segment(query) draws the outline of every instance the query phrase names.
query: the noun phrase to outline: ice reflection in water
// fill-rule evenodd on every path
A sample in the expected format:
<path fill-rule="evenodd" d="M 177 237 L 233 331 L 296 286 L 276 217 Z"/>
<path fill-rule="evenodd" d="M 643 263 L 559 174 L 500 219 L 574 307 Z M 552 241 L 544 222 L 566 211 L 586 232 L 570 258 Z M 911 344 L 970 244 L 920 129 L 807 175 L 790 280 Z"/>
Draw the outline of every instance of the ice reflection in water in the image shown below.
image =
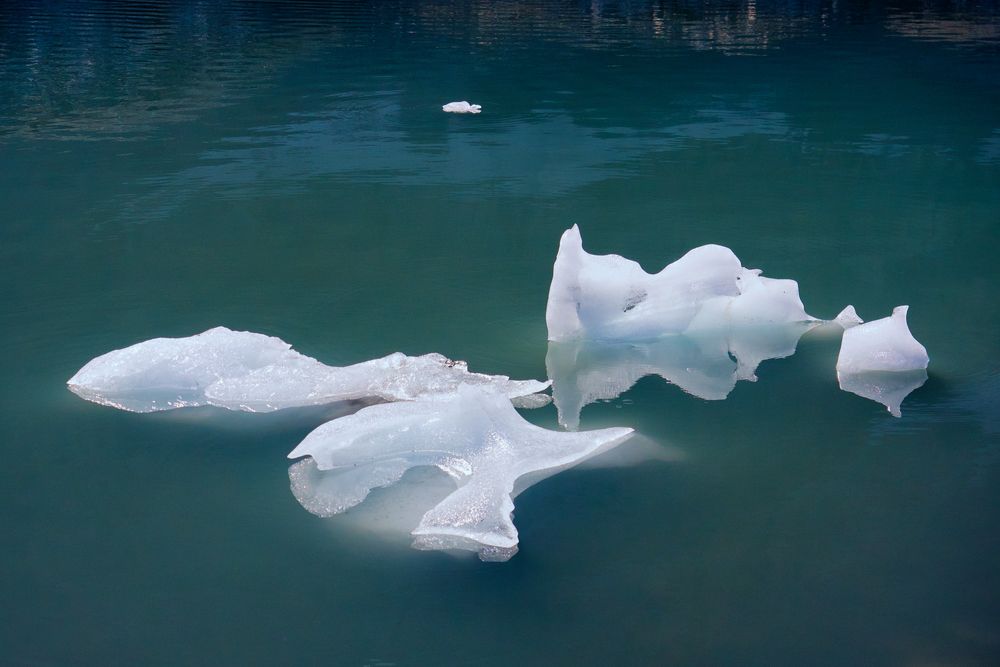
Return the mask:
<path fill-rule="evenodd" d="M 721 400 L 726 398 L 739 380 L 755 381 L 757 365 L 766 360 L 783 358 L 794 354 L 799 338 L 807 331 L 815 327 L 816 323 L 798 323 L 778 326 L 752 327 L 690 335 L 673 335 L 647 342 L 607 343 L 589 341 L 549 342 L 546 365 L 560 424 L 573 430 L 579 426 L 581 409 L 594 401 L 614 399 L 629 389 L 640 379 L 649 375 L 657 375 L 686 392 L 706 400 Z"/>

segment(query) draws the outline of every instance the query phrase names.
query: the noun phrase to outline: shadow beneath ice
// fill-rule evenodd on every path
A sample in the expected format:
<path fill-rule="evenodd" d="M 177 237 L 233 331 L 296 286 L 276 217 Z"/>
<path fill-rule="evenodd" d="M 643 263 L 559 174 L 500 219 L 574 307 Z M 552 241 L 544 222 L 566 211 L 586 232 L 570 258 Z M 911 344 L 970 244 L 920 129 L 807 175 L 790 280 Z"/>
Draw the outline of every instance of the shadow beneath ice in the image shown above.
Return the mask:
<path fill-rule="evenodd" d="M 585 406 L 597 401 L 614 399 L 630 389 L 639 379 L 656 374 L 685 392 L 706 400 L 726 399 L 739 380 L 756 381 L 756 368 L 765 360 L 783 358 L 794 354 L 799 338 L 808 331 L 816 327 L 816 323 L 795 323 L 666 336 L 655 340 L 642 342 L 599 342 L 591 341 L 549 342 L 546 358 L 546 367 L 560 424 L 573 431 L 579 427 L 580 413 Z"/>

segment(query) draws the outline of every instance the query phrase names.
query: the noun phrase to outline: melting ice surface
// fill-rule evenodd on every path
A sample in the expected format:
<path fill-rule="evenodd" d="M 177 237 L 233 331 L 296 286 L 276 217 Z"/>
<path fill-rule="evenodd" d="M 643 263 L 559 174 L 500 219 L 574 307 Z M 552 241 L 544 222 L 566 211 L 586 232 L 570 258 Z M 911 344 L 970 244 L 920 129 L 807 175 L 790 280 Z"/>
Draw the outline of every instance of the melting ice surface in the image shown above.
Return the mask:
<path fill-rule="evenodd" d="M 433 466 L 448 474 L 459 487 L 423 515 L 412 532 L 415 547 L 426 549 L 457 549 L 477 552 L 483 560 L 505 561 L 517 553 L 518 535 L 511 516 L 514 496 L 527 478 L 532 482 L 620 444 L 633 430 L 625 427 L 573 433 L 551 431 L 534 426 L 520 417 L 507 398 L 479 387 L 461 385 L 455 393 L 413 402 L 376 405 L 317 427 L 288 457 L 309 456 L 314 463 L 300 463 L 290 471 L 293 493 L 308 510 L 324 516 L 340 513 L 362 502 L 372 489 L 396 484 L 411 467 Z"/>
<path fill-rule="evenodd" d="M 892 415 L 901 417 L 901 404 L 904 398 L 915 389 L 923 385 L 927 378 L 926 368 L 929 362 L 926 350 L 911 334 L 906 321 L 908 306 L 897 306 L 891 316 L 863 324 L 846 324 L 837 363 L 837 374 L 841 389 L 884 404 Z M 849 306 L 857 322 L 861 321 Z"/>
<path fill-rule="evenodd" d="M 505 376 L 493 376 L 469 372 L 464 362 L 456 362 L 436 353 L 413 357 L 398 353 L 346 367 L 332 367 L 292 350 L 290 345 L 277 338 L 255 333 L 234 331 L 219 326 L 192 337 L 152 339 L 94 358 L 67 382 L 70 389 L 87 400 L 139 413 L 206 405 L 252 412 L 262 412 L 364 398 L 377 398 L 390 401 L 411 400 L 428 395 L 452 392 L 461 384 L 484 386 L 506 398 L 538 403 L 531 395 L 548 387 L 546 382 L 511 380 Z"/>
<path fill-rule="evenodd" d="M 457 102 L 453 102 L 443 105 L 442 110 L 449 113 L 470 113 L 477 114 L 481 112 L 481 105 L 475 104 L 471 104 L 466 101 L 461 101 Z"/>
<path fill-rule="evenodd" d="M 796 281 L 764 278 L 759 270 L 744 268 L 733 252 L 724 246 L 708 245 L 695 248 L 654 275 L 646 273 L 638 263 L 617 255 L 593 256 L 584 250 L 579 229 L 575 226 L 563 233 L 554 266 L 546 312 L 549 341 L 579 340 L 626 341 L 648 340 L 671 334 L 690 334 L 754 326 L 816 321 L 804 311 Z"/>
<path fill-rule="evenodd" d="M 726 398 L 739 380 L 756 381 L 756 367 L 764 360 L 788 357 L 794 353 L 799 339 L 815 323 L 794 323 L 781 325 L 746 327 L 685 335 L 675 335 L 644 342 L 601 342 L 587 341 L 549 342 L 546 366 L 560 423 L 568 429 L 578 428 L 581 409 L 594 401 L 613 399 L 628 390 L 640 379 L 648 375 L 657 375 L 688 393 L 707 400 L 721 400 Z"/>

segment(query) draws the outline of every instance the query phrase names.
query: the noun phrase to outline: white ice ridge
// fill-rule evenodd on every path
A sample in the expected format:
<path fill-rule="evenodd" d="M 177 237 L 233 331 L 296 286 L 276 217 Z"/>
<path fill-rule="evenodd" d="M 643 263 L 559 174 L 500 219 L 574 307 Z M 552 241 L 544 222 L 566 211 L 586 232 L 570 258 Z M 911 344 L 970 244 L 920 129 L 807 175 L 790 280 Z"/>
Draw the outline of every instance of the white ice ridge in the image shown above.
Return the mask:
<path fill-rule="evenodd" d="M 853 305 L 848 305 L 838 314 L 834 320 L 835 323 L 841 326 L 845 330 L 864 323 L 864 321 L 858 315 Z"/>
<path fill-rule="evenodd" d="M 312 432 L 288 456 L 292 458 L 311 456 L 320 471 L 336 471 L 337 476 L 324 478 L 322 514 L 338 514 L 362 502 L 372 489 L 395 484 L 411 467 L 434 466 L 450 475 L 459 487 L 423 515 L 413 532 L 417 549 L 458 549 L 478 552 L 483 560 L 507 560 L 517 552 L 518 534 L 511 517 L 518 480 L 566 468 L 622 442 L 633 430 L 625 427 L 573 433 L 544 430 L 525 421 L 504 396 L 464 384 L 454 393 L 408 403 L 381 404 L 365 408 L 353 415 L 327 422 Z"/>
<path fill-rule="evenodd" d="M 475 104 L 471 104 L 466 101 L 461 101 L 457 102 L 453 102 L 443 105 L 442 110 L 449 113 L 468 113 L 477 114 L 481 112 L 481 105 Z"/>
<path fill-rule="evenodd" d="M 726 398 L 739 380 L 756 381 L 756 370 L 761 361 L 787 357 L 794 354 L 799 338 L 816 323 L 794 323 L 779 325 L 746 327 L 685 335 L 666 336 L 652 341 L 638 342 L 601 342 L 587 341 L 549 342 L 545 368 L 552 383 L 552 394 L 561 425 L 570 429 L 577 429 L 582 408 L 597 401 L 614 399 L 629 389 L 640 379 L 649 375 L 657 375 L 688 393 L 706 400 L 721 400 Z"/>
<path fill-rule="evenodd" d="M 90 361 L 67 382 L 70 389 L 81 397 L 100 404 L 136 412 L 147 412 L 206 405 L 251 412 L 262 412 L 364 398 L 376 398 L 389 401 L 412 400 L 429 395 L 452 392 L 461 384 L 482 386 L 510 400 L 528 396 L 546 388 L 549 383 L 511 380 L 506 376 L 471 373 L 464 362 L 450 360 L 438 353 L 412 357 L 399 353 L 345 367 L 332 367 L 292 350 L 290 345 L 275 337 L 217 327 L 197 335 L 181 338 L 156 338 L 105 354 Z"/>
<path fill-rule="evenodd" d="M 891 316 L 845 329 L 837 362 L 837 376 L 841 389 L 881 403 L 896 417 L 901 416 L 901 403 L 910 392 L 923 385 L 927 378 L 926 368 L 929 362 L 926 350 L 910 333 L 906 320 L 908 306 L 897 306 Z"/>
<path fill-rule="evenodd" d="M 546 312 L 549 341 L 581 339 L 611 341 L 650 340 L 664 335 L 753 326 L 817 321 L 805 312 L 795 280 L 764 278 L 759 270 L 744 268 L 730 249 L 715 244 L 695 248 L 654 275 L 646 273 L 638 263 L 617 255 L 593 256 L 584 250 L 579 228 L 575 225 L 562 235 L 554 266 Z"/>

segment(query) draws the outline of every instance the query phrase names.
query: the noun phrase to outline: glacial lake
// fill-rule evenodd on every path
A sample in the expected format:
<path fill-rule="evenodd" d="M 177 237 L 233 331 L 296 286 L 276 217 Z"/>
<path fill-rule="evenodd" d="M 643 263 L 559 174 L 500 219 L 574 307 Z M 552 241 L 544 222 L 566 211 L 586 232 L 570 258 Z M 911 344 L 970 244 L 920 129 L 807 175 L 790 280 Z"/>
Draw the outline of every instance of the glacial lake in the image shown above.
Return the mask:
<path fill-rule="evenodd" d="M 632 2 L 531 0 L 503 2 L 118 2 L 38 0 L 0 5 L 0 397 L 4 465 L 0 467 L 0 663 L 7 665 L 901 665 L 1000 665 L 1000 10 L 995 2 Z M 250 414 L 207 408 L 137 415 L 85 402 L 67 390 L 65 381 L 95 356 L 156 336 L 188 336 L 219 325 L 276 336 L 329 365 L 346 365 L 393 353 L 439 352 L 480 372 L 546 380 L 546 300 L 560 234 L 577 223 L 588 252 L 622 254 L 654 272 L 699 244 L 720 243 L 767 276 L 796 279 L 808 312 L 830 319 L 849 303 L 868 321 L 907 303 L 910 329 L 929 351 L 928 380 L 902 403 L 902 417 L 837 386 L 838 333 L 808 332 L 790 357 L 765 361 L 724 400 L 700 399 L 654 374 L 615 397 L 581 407 L 579 428 L 633 427 L 648 456 L 561 471 L 516 498 L 520 551 L 505 564 L 412 549 L 405 534 L 381 533 L 355 515 L 319 519 L 301 506 L 290 488 L 288 451 L 342 407 Z M 539 427 L 559 429 L 555 405 L 520 412 Z M 480 115 L 442 114 L 441 104 L 462 100 L 483 105 Z M 440 488 L 441 478 L 424 469 L 405 479 L 414 488 Z M 390 490 L 373 492 L 367 516 L 377 519 L 393 498 Z"/>

